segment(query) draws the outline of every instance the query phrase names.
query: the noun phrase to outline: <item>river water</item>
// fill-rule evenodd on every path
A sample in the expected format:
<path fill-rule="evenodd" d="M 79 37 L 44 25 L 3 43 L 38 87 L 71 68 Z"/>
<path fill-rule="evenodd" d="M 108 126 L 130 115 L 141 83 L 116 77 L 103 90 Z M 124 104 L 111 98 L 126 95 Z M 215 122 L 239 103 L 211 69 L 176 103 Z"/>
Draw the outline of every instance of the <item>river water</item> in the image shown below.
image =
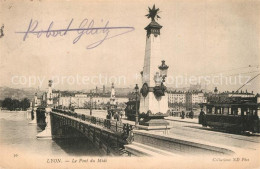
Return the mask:
<path fill-rule="evenodd" d="M 48 155 L 71 156 L 102 156 L 102 154 L 95 148 L 91 142 L 86 139 L 70 139 L 48 140 L 40 140 L 36 138 L 37 134 L 42 131 L 40 128 L 35 125 L 29 125 L 30 120 L 27 119 L 27 111 L 10 111 L 0 110 L 0 147 L 5 148 L 13 148 L 18 149 L 24 152 L 32 154 Z"/>

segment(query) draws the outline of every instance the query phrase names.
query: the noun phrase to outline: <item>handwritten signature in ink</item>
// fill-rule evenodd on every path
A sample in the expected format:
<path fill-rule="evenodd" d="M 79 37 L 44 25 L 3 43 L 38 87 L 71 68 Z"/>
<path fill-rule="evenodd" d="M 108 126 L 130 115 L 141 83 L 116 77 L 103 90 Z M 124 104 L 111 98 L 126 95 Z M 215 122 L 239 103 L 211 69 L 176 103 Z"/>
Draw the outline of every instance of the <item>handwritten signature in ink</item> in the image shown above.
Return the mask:
<path fill-rule="evenodd" d="M 103 27 L 94 27 L 95 22 L 94 20 L 84 19 L 77 28 L 71 28 L 74 21 L 74 19 L 71 19 L 71 20 L 65 29 L 53 29 L 54 23 L 53 21 L 50 23 L 48 29 L 44 30 L 40 30 L 38 27 L 39 23 L 38 20 L 35 20 L 31 19 L 28 27 L 26 31 L 15 32 L 15 33 L 24 34 L 23 39 L 23 41 L 27 41 L 25 40 L 29 38 L 29 35 L 33 35 L 37 37 L 38 38 L 45 36 L 47 38 L 61 36 L 65 36 L 70 32 L 76 32 L 76 36 L 74 40 L 73 39 L 73 44 L 75 44 L 81 39 L 83 35 L 93 36 L 98 34 L 102 34 L 104 36 L 98 40 L 94 42 L 93 42 L 85 47 L 88 49 L 92 49 L 100 45 L 106 40 L 125 34 L 133 31 L 136 29 L 133 27 L 110 27 L 109 25 L 109 21 L 106 22 Z M 120 30 L 120 33 L 116 33 L 112 34 L 113 30 Z"/>

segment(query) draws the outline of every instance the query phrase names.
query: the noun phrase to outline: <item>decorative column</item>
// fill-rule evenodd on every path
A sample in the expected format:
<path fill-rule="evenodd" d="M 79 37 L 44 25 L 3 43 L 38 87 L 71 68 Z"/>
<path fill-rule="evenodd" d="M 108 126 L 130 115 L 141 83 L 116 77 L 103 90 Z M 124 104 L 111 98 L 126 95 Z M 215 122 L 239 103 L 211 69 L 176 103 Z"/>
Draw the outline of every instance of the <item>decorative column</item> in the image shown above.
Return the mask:
<path fill-rule="evenodd" d="M 26 116 L 27 116 L 27 120 L 32 120 L 33 106 L 33 101 L 30 102 L 30 107 L 27 111 Z"/>
<path fill-rule="evenodd" d="M 166 87 L 164 83 L 167 75 L 167 71 L 168 67 L 165 62 L 162 58 L 160 48 L 160 29 L 163 27 L 154 20 L 160 18 L 157 14 L 160 8 L 156 9 L 154 4 L 153 9 L 149 8 L 149 14 L 145 15 L 149 18 L 151 18 L 150 24 L 145 28 L 146 32 L 146 45 L 144 63 L 143 71 L 141 72 L 142 78 L 142 84 L 140 102 L 140 125 L 151 126 L 167 126 L 169 123 L 164 120 L 164 117 L 167 116 L 168 106 L 168 97 L 166 91 Z"/>
<path fill-rule="evenodd" d="M 33 116 L 33 118 L 31 122 L 28 123 L 32 125 L 37 125 L 37 116 L 36 111 L 38 107 L 37 93 L 35 93 L 34 98 L 32 105 L 32 112 L 31 112 Z"/>
<path fill-rule="evenodd" d="M 110 105 L 110 108 L 115 108 L 116 103 L 115 102 L 115 92 L 114 83 L 112 83 L 111 91 L 110 102 L 109 101 Z"/>
<path fill-rule="evenodd" d="M 49 80 L 47 96 L 46 101 L 45 115 L 46 119 L 45 118 L 46 125 L 45 130 L 44 130 L 40 133 L 37 135 L 37 138 L 47 139 L 51 139 L 52 138 L 51 125 L 51 121 L 50 114 L 52 110 L 53 103 L 52 88 L 52 82 L 54 81 L 50 80 Z"/>

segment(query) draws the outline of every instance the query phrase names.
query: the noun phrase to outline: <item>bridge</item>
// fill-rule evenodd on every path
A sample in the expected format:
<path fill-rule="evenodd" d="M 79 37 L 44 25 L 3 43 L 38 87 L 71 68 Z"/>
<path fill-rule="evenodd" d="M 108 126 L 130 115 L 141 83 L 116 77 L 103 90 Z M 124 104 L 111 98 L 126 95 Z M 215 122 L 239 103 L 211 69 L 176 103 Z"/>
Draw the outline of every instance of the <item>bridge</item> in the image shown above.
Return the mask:
<path fill-rule="evenodd" d="M 212 144 L 207 144 L 181 138 L 172 137 L 167 134 L 167 130 L 148 131 L 144 130 L 142 126 L 134 126 L 134 123 L 126 120 L 120 121 L 105 119 L 97 117 L 78 113 L 68 110 L 57 109 L 53 108 L 49 115 L 42 109 L 37 108 L 37 117 L 46 117 L 42 119 L 37 119 L 38 125 L 42 126 L 45 122 L 45 130 L 36 137 L 41 138 L 48 137 L 48 133 L 52 139 L 65 138 L 85 137 L 90 140 L 97 149 L 107 155 L 112 156 L 156 156 L 160 155 L 165 156 L 177 156 L 187 154 L 206 154 L 217 155 L 224 154 L 229 155 L 234 154 L 234 151 L 229 148 Z"/>
<path fill-rule="evenodd" d="M 50 122 L 52 139 L 63 138 L 81 137 L 85 137 L 89 139 L 93 144 L 97 148 L 105 154 L 113 156 L 124 155 L 128 155 L 128 152 L 125 151 L 124 146 L 132 141 L 133 137 L 132 131 L 134 126 L 119 121 L 113 120 L 104 119 L 88 115 L 78 114 L 74 112 L 68 110 L 52 109 L 52 112 L 50 114 Z M 39 110 L 36 114 L 43 114 L 43 111 Z M 41 136 L 37 137 L 41 139 Z"/>

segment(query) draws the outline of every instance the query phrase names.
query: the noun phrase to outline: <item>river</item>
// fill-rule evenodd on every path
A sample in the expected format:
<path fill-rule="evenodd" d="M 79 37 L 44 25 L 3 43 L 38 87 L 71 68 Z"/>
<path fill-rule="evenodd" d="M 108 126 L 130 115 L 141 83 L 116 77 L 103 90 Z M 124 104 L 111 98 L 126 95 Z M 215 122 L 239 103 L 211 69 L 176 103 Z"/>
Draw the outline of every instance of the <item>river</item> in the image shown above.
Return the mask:
<path fill-rule="evenodd" d="M 91 142 L 86 139 L 69 139 L 47 140 L 40 140 L 36 138 L 37 134 L 42 131 L 40 128 L 35 125 L 29 125 L 30 120 L 27 120 L 27 111 L 12 111 L 0 110 L 0 148 L 7 148 L 18 149 L 25 153 L 43 155 L 74 156 L 103 156 L 93 145 Z"/>

